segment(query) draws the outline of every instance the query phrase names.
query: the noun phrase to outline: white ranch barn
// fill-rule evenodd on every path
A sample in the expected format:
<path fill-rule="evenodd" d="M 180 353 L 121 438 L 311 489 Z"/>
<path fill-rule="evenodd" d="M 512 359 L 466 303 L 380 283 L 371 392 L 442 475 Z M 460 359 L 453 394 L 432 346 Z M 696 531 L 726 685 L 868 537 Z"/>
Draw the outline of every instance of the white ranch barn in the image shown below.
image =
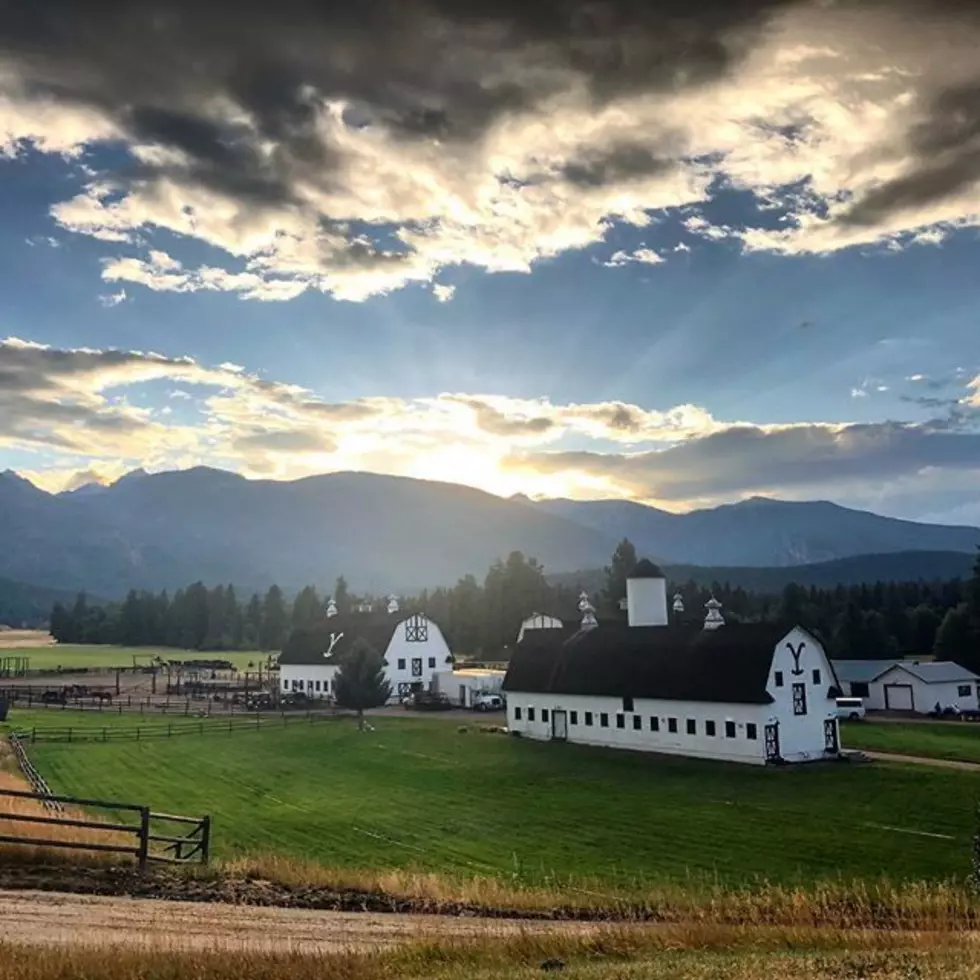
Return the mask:
<path fill-rule="evenodd" d="M 312 699 L 330 699 L 334 693 L 335 678 L 343 658 L 358 639 L 364 640 L 384 657 L 386 676 L 392 688 L 392 703 L 415 691 L 434 689 L 435 676 L 452 665 L 452 655 L 438 625 L 423 614 L 404 615 L 399 613 L 397 601 L 391 598 L 385 613 L 364 610 L 341 616 L 336 613 L 336 607 L 330 603 L 326 620 L 313 628 L 294 630 L 279 658 L 281 694 L 300 693 Z"/>
<path fill-rule="evenodd" d="M 710 600 L 705 623 L 679 622 L 684 606 L 675 596 L 673 624 L 668 617 L 665 576 L 652 562 L 642 560 L 627 583 L 627 622 L 598 622 L 586 596 L 582 598 L 583 623 L 572 628 L 527 630 L 512 658 L 504 682 L 509 730 L 527 737 L 757 764 L 812 761 L 839 755 L 839 734 L 836 710 L 837 679 L 820 641 L 804 630 L 767 624 L 725 625 L 718 602 Z"/>
<path fill-rule="evenodd" d="M 980 676 L 954 662 L 944 661 L 923 662 L 903 661 L 834 660 L 834 666 L 844 694 L 863 698 L 866 709 L 900 711 L 928 714 L 938 705 L 942 708 L 954 705 L 964 711 L 977 711 L 980 706 L 978 702 L 978 687 Z"/>

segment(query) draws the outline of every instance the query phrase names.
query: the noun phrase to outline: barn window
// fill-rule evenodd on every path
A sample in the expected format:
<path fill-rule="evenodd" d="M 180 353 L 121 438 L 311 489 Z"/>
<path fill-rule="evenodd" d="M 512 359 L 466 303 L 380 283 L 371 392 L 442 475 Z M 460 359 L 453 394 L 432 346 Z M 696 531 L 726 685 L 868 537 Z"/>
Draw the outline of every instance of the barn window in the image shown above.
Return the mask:
<path fill-rule="evenodd" d="M 569 714 L 569 723 L 572 725 L 578 725 L 578 715 L 577 711 L 571 711 Z"/>
<path fill-rule="evenodd" d="M 757 727 L 755 723 L 746 723 L 746 738 L 750 740 L 757 740 Z"/>
<path fill-rule="evenodd" d="M 431 656 L 428 660 L 428 667 L 433 670 L 436 666 L 436 658 Z"/>
<path fill-rule="evenodd" d="M 584 715 L 585 725 L 590 728 L 593 724 L 593 712 L 585 712 Z"/>
<path fill-rule="evenodd" d="M 405 670 L 406 666 L 406 662 L 405 658 L 399 658 L 397 662 L 397 666 L 398 670 Z"/>
<path fill-rule="evenodd" d="M 678 724 L 676 718 L 668 718 L 668 731 L 671 733 L 677 733 L 678 729 Z"/>
<path fill-rule="evenodd" d="M 535 721 L 535 711 L 534 707 L 528 707 L 527 712 L 527 721 L 531 722 Z"/>
<path fill-rule="evenodd" d="M 607 713 L 600 713 L 600 727 L 605 728 L 609 728 L 609 717 Z"/>
<path fill-rule="evenodd" d="M 692 735 L 696 735 L 697 732 L 696 719 L 687 719 L 686 724 L 686 730 L 687 734 Z"/>
<path fill-rule="evenodd" d="M 623 712 L 634 712 L 634 701 L 633 697 L 629 696 L 624 696 L 622 700 L 623 700 Z"/>
<path fill-rule="evenodd" d="M 715 737 L 716 733 L 716 726 L 715 721 L 711 720 L 705 720 L 705 734 L 710 737 Z"/>
<path fill-rule="evenodd" d="M 418 677 L 422 676 L 422 657 L 412 658 L 412 677 Z"/>
<path fill-rule="evenodd" d="M 284 679 L 282 683 L 283 685 L 283 689 L 288 691 L 289 687 L 289 681 L 288 679 Z"/>
<path fill-rule="evenodd" d="M 642 716 L 634 714 L 633 719 L 633 729 L 639 732 L 642 728 Z"/>
<path fill-rule="evenodd" d="M 821 671 L 818 669 L 813 669 L 812 674 L 813 684 L 818 686 L 821 682 Z"/>
<path fill-rule="evenodd" d="M 736 726 L 734 721 L 725 721 L 725 734 L 727 738 L 736 738 Z"/>
<path fill-rule="evenodd" d="M 315 680 L 315 688 L 316 692 L 320 692 L 321 688 L 321 681 L 317 680 L 316 682 Z"/>
<path fill-rule="evenodd" d="M 958 685 L 958 697 L 969 697 L 971 694 L 971 686 L 968 684 L 964 684 L 962 685 Z"/>
<path fill-rule="evenodd" d="M 514 716 L 516 721 L 520 721 L 522 718 L 522 710 L 520 706 L 515 706 L 514 711 Z"/>
<path fill-rule="evenodd" d="M 541 714 L 541 721 L 545 723 L 549 721 L 549 709 L 542 709 Z"/>
<path fill-rule="evenodd" d="M 774 682 L 776 687 L 782 687 L 784 684 L 783 671 L 776 671 L 774 677 Z"/>
<path fill-rule="evenodd" d="M 616 727 L 619 729 L 625 729 L 625 715 L 620 713 L 616 715 Z"/>
<path fill-rule="evenodd" d="M 298 688 L 299 692 L 304 690 L 304 681 L 299 679 L 298 684 Z"/>
<path fill-rule="evenodd" d="M 870 692 L 869 689 L 869 684 L 866 682 L 851 682 L 851 695 L 855 697 L 869 697 Z"/>
<path fill-rule="evenodd" d="M 651 716 L 649 722 L 650 730 L 654 732 L 659 732 L 659 717 Z"/>
<path fill-rule="evenodd" d="M 405 621 L 405 638 L 407 642 L 419 642 L 424 643 L 428 642 L 428 621 L 422 616 L 416 615 Z"/>
<path fill-rule="evenodd" d="M 803 716 L 807 714 L 806 687 L 804 683 L 794 683 L 792 687 L 792 694 L 794 715 Z"/>

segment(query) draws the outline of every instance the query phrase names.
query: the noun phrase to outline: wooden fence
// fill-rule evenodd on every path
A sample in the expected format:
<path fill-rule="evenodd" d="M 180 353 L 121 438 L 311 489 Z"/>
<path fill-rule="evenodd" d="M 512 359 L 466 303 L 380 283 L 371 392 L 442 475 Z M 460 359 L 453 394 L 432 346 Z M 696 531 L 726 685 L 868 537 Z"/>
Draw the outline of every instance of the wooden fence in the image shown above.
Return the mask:
<path fill-rule="evenodd" d="M 0 835 L 0 844 L 81 850 L 135 857 L 140 870 L 145 870 L 151 862 L 181 864 L 197 861 L 207 863 L 210 857 L 211 839 L 211 819 L 209 815 L 199 818 L 152 812 L 147 806 L 11 790 L 0 790 L 0 796 L 37 802 L 51 809 L 50 804 L 59 804 L 61 809 L 47 816 L 18 812 L 0 812 L 0 829 L 8 829 L 3 822 L 28 823 L 56 828 L 81 829 L 110 836 L 132 837 L 132 843 L 119 843 L 114 840 L 80 840 L 28 837 L 12 833 Z M 137 814 L 139 823 L 107 822 L 66 815 L 64 809 L 65 804 L 76 807 L 108 811 L 113 814 Z M 180 825 L 192 828 L 182 835 L 155 833 L 154 822 Z"/>
<path fill-rule="evenodd" d="M 198 735 L 267 730 L 295 724 L 312 724 L 338 717 L 340 713 L 319 714 L 310 712 L 306 714 L 255 715 L 250 717 L 232 717 L 221 719 L 170 722 L 166 724 L 129 727 L 68 726 L 53 728 L 36 728 L 12 732 L 10 736 L 11 743 L 22 752 L 21 742 L 40 743 L 104 743 L 118 741 L 137 741 L 170 738 L 186 735 Z"/>

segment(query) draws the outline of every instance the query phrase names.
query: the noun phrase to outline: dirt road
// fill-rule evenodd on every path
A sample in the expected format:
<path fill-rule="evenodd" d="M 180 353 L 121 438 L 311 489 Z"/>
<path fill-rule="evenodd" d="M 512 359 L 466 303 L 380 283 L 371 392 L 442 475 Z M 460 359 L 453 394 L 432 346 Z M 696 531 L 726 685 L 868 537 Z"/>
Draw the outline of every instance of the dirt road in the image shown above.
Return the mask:
<path fill-rule="evenodd" d="M 867 750 L 862 750 L 863 754 L 873 760 L 906 763 L 975 772 L 980 772 L 980 763 L 961 760 L 945 759 L 910 755 L 895 753 L 889 753 Z"/>
<path fill-rule="evenodd" d="M 346 950 L 369 951 L 430 937 L 465 940 L 474 938 L 561 931 L 584 933 L 601 925 L 418 915 L 329 912 L 65 894 L 29 892 L 0 892 L 0 941 L 40 945 L 90 944 L 184 949 L 328 952 Z"/>

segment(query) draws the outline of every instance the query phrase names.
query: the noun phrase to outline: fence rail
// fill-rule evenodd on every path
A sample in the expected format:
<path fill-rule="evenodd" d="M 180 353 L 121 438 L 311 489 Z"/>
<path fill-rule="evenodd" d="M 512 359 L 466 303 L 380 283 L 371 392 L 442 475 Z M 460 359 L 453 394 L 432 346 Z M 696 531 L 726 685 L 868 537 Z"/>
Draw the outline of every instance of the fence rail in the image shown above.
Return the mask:
<path fill-rule="evenodd" d="M 23 791 L 2 789 L 1 797 L 37 802 L 50 809 L 50 804 L 59 804 L 58 816 L 45 816 L 29 813 L 0 811 L 0 829 L 7 829 L 4 822 L 16 824 L 27 823 L 55 828 L 79 829 L 132 838 L 132 843 L 121 843 L 115 840 L 84 840 L 67 837 L 36 838 L 10 833 L 0 834 L 0 844 L 93 851 L 135 857 L 140 870 L 145 870 L 150 862 L 181 864 L 196 860 L 203 864 L 209 862 L 211 845 L 211 817 L 205 816 L 199 818 L 152 812 L 147 806 Z M 124 823 L 116 816 L 116 823 L 63 816 L 65 805 L 107 811 L 113 814 L 129 813 L 138 815 L 138 824 Z M 152 832 L 154 821 L 161 823 L 176 823 L 190 826 L 191 830 L 180 836 Z M 154 849 L 153 844 L 166 843 L 164 848 Z"/>
<path fill-rule="evenodd" d="M 105 743 L 117 741 L 138 741 L 169 738 L 191 735 L 215 734 L 276 729 L 293 724 L 312 724 L 337 718 L 342 712 L 320 713 L 309 712 L 304 714 L 255 715 L 251 717 L 175 722 L 158 725 L 137 726 L 132 728 L 85 726 L 77 727 L 37 728 L 11 732 L 10 739 L 19 760 L 23 759 L 33 769 L 23 749 L 22 743 Z M 25 775 L 32 778 L 25 768 Z"/>

